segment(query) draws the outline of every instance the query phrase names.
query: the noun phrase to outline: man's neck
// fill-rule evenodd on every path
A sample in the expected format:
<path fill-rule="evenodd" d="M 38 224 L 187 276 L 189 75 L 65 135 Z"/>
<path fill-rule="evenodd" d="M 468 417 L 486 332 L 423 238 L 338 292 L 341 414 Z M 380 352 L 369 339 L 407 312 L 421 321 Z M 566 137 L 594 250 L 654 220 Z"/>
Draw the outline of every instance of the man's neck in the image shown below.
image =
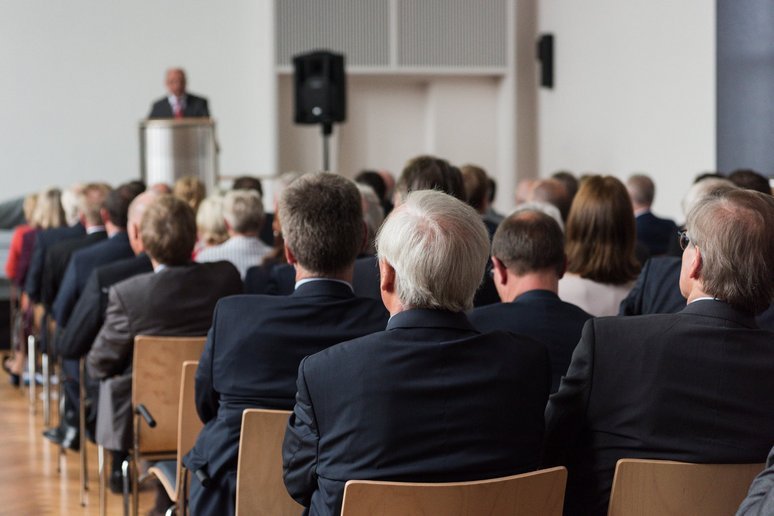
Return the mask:
<path fill-rule="evenodd" d="M 112 237 L 117 234 L 121 232 L 126 232 L 125 228 L 121 228 L 110 222 L 106 222 L 105 227 L 108 237 Z"/>
<path fill-rule="evenodd" d="M 518 276 L 509 271 L 508 286 L 501 295 L 502 302 L 510 302 L 527 292 L 535 290 L 546 290 L 554 293 L 558 293 L 558 278 L 555 271 L 548 270 L 544 271 L 531 272 L 524 275 Z"/>
<path fill-rule="evenodd" d="M 298 282 L 305 279 L 330 279 L 344 281 L 352 285 L 354 265 L 351 265 L 341 272 L 333 274 L 324 274 L 311 272 L 302 267 L 299 263 L 294 264 L 296 272 L 295 282 Z"/>

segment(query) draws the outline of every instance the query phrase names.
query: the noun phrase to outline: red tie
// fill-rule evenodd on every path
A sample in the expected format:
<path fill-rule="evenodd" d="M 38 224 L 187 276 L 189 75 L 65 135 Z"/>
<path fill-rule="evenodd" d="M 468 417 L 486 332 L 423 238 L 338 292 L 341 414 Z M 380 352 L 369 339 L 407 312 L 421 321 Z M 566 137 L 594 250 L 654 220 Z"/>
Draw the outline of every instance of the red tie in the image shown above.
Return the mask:
<path fill-rule="evenodd" d="M 183 118 L 183 111 L 182 106 L 180 101 L 178 100 L 177 104 L 175 105 L 174 112 L 174 118 Z"/>

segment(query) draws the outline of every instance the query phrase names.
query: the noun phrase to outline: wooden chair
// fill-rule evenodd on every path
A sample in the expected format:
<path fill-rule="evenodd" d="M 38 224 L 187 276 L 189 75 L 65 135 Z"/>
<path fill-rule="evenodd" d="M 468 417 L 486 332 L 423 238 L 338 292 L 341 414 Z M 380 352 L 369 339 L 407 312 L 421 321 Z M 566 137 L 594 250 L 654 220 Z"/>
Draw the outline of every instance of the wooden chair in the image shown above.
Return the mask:
<path fill-rule="evenodd" d="M 608 516 L 682 515 L 723 516 L 734 514 L 745 497 L 753 478 L 764 468 L 764 464 L 697 464 L 658 460 L 622 459 L 617 462 L 609 506 Z"/>
<path fill-rule="evenodd" d="M 448 483 L 421 483 L 351 480 L 346 483 L 345 488 L 341 516 L 418 516 L 430 514 L 441 514 L 449 516 L 480 516 L 521 515 L 562 516 L 567 470 L 563 466 L 534 472 L 486 480 Z"/>
<path fill-rule="evenodd" d="M 132 381 L 132 404 L 134 415 L 133 447 L 122 467 L 124 478 L 124 513 L 128 515 L 130 493 L 132 501 L 132 514 L 138 515 L 139 484 L 146 479 L 138 476 L 138 466 L 141 460 L 154 461 L 175 458 L 177 450 L 177 435 L 178 411 L 182 366 L 185 361 L 196 361 L 201 357 L 206 337 L 165 337 L 140 335 L 135 338 L 133 356 Z M 104 451 L 101 446 L 98 450 L 100 467 L 100 512 L 104 515 L 106 483 Z"/>
<path fill-rule="evenodd" d="M 288 419 L 292 412 L 279 410 L 247 409 L 243 412 L 238 461 L 236 492 L 236 515 L 277 516 L 297 516 L 303 511 L 303 507 L 296 503 L 288 494 L 283 482 L 281 450 Z"/>
<path fill-rule="evenodd" d="M 182 461 L 184 455 L 191 450 L 203 425 L 197 414 L 195 400 L 195 375 L 198 364 L 196 361 L 184 361 L 182 368 L 182 375 L 180 385 L 177 431 L 177 456 L 175 461 L 160 461 L 149 468 L 148 474 L 156 476 L 161 483 L 169 497 L 176 507 L 175 514 L 185 516 L 186 512 L 187 492 L 187 477 L 188 473 Z"/>

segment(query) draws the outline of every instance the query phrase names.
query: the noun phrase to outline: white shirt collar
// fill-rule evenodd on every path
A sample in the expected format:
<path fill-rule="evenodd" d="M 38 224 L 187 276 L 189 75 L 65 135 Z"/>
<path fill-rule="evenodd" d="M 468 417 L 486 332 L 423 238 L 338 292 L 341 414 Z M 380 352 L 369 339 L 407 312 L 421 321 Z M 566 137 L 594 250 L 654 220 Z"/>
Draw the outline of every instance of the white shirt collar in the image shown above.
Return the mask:
<path fill-rule="evenodd" d="M 340 283 L 345 285 L 354 292 L 352 285 L 350 283 L 343 280 L 328 278 L 306 278 L 296 282 L 294 288 L 296 289 L 302 285 L 313 282 L 322 281 L 328 281 Z"/>

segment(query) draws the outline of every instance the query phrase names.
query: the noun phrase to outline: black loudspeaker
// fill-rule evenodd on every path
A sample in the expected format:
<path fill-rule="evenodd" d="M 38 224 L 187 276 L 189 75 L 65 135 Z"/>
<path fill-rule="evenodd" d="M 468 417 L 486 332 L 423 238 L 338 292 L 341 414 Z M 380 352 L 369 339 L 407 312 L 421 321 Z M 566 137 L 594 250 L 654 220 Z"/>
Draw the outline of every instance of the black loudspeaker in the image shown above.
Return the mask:
<path fill-rule="evenodd" d="M 540 37 L 537 47 L 537 57 L 541 64 L 541 68 L 540 85 L 549 88 L 553 88 L 554 84 L 554 36 L 551 34 L 545 34 Z"/>
<path fill-rule="evenodd" d="M 342 122 L 346 120 L 346 79 L 343 55 L 325 51 L 317 51 L 293 56 L 295 103 L 294 122 L 300 124 L 322 124 L 329 125 L 335 122 Z"/>

